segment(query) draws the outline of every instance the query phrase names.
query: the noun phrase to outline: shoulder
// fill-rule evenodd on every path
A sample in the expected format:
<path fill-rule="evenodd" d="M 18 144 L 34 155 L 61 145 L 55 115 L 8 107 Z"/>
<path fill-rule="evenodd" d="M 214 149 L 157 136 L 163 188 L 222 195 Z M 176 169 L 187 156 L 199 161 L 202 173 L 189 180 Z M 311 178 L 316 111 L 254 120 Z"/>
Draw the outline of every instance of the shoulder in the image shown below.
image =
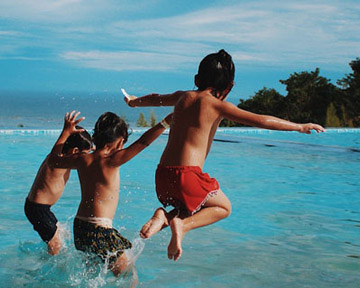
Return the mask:
<path fill-rule="evenodd" d="M 93 153 L 80 152 L 71 155 L 72 159 L 76 165 L 78 167 L 84 166 L 82 165 L 88 166 L 94 161 L 94 157 Z"/>
<path fill-rule="evenodd" d="M 223 101 L 218 99 L 211 94 L 212 93 L 205 92 L 201 92 L 200 94 L 199 92 L 197 97 L 199 101 L 206 103 L 215 107 L 222 107 L 226 102 Z"/>

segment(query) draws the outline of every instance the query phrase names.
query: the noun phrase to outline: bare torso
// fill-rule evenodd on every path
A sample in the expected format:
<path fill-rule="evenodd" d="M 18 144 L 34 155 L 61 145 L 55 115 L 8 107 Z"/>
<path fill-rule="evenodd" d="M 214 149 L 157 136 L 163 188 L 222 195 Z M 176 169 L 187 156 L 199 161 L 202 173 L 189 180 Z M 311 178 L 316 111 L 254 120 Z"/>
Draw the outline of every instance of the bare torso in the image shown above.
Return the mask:
<path fill-rule="evenodd" d="M 199 166 L 202 168 L 210 148 L 217 128 L 221 120 L 220 116 L 213 107 L 214 101 L 220 101 L 212 96 L 208 91 L 187 91 L 181 96 L 174 109 L 174 114 L 168 142 L 160 161 L 160 164 L 168 166 Z"/>
<path fill-rule="evenodd" d="M 50 168 L 48 164 L 48 157 L 44 160 L 39 169 L 36 177 L 29 193 L 28 198 L 30 201 L 41 204 L 52 205 L 58 201 L 62 194 L 66 183 L 70 175 L 70 169 L 66 169 Z"/>
<path fill-rule="evenodd" d="M 102 151 L 97 151 L 91 154 L 83 155 L 83 164 L 78 169 L 78 173 L 81 185 L 82 197 L 77 214 L 78 216 L 87 217 L 101 217 L 113 219 L 116 209 L 118 203 L 119 195 L 120 182 L 119 167 L 109 165 L 109 159 L 104 155 Z"/>

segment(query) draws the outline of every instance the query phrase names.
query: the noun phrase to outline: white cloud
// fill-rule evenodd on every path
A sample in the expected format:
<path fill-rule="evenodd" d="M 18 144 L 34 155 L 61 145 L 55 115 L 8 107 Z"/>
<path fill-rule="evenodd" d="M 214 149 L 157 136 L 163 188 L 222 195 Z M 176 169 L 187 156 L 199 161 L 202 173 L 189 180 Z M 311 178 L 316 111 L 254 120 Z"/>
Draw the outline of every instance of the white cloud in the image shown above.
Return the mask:
<path fill-rule="evenodd" d="M 174 66 L 187 67 L 196 63 L 206 54 L 224 48 L 230 52 L 236 61 L 268 65 L 287 66 L 296 63 L 326 64 L 335 66 L 346 63 L 360 55 L 360 37 L 356 27 L 360 27 L 360 4 L 355 1 L 318 1 L 314 3 L 310 1 L 251 1 L 229 6 L 223 5 L 216 7 L 209 3 L 204 9 L 187 13 L 180 12 L 176 16 L 144 18 L 140 18 L 136 11 L 147 5 L 161 9 L 161 1 L 142 1 L 135 3 L 130 1 L 66 0 L 51 1 L 43 0 L 36 1 L 2 0 L 0 4 L 0 17 L 8 19 L 12 17 L 22 19 L 24 23 L 31 22 L 31 30 L 15 32 L 17 27 L 0 31 L 0 37 L 15 37 L 11 43 L 21 47 L 15 51 L 24 51 L 27 46 L 38 45 L 61 55 L 61 58 L 85 67 L 120 71 L 125 70 L 150 70 L 159 71 L 172 70 Z M 133 11 L 129 15 L 125 11 Z"/>
<path fill-rule="evenodd" d="M 130 70 L 153 71 L 166 71 L 178 69 L 186 63 L 195 60 L 189 57 L 169 54 L 126 51 L 119 52 L 86 51 L 88 52 L 66 52 L 60 56 L 67 61 L 71 61 L 79 65 L 87 67 L 105 70 L 124 71 Z"/>
<path fill-rule="evenodd" d="M 191 42 L 206 43 L 208 47 L 227 46 L 237 54 L 245 55 L 241 60 L 274 62 L 278 64 L 301 61 L 322 63 L 327 62 L 341 62 L 360 53 L 360 39 L 355 27 L 360 27 L 360 6 L 353 3 L 326 2 L 326 4 L 300 3 L 268 1 L 259 1 L 257 5 L 249 4 L 241 4 L 225 7 L 213 7 L 183 15 L 165 18 L 134 21 L 120 21 L 114 24 L 112 34 L 116 37 L 124 37 L 133 41 L 139 37 L 144 41 L 155 41 L 161 44 L 163 40 L 189 43 Z"/>
<path fill-rule="evenodd" d="M 18 36 L 20 33 L 17 31 L 8 31 L 0 30 L 0 36 Z"/>

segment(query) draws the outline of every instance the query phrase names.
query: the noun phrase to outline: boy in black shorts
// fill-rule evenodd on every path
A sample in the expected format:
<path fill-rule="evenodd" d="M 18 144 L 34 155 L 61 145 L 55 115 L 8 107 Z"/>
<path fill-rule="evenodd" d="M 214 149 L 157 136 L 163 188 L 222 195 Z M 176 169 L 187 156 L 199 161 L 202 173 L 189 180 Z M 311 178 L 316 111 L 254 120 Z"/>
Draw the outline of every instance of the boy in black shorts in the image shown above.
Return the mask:
<path fill-rule="evenodd" d="M 58 254 L 61 248 L 61 243 L 57 219 L 50 209 L 59 199 L 63 192 L 66 183 L 70 175 L 70 169 L 63 169 L 55 168 L 55 155 L 61 153 L 66 155 L 88 153 L 92 147 L 92 142 L 91 137 L 87 131 L 76 125 L 85 118 L 76 119 L 80 112 L 73 111 L 65 114 L 64 127 L 62 132 L 49 155 L 45 159 L 41 165 L 30 191 L 26 199 L 25 206 L 25 213 L 28 219 L 35 229 L 39 234 L 43 241 L 47 243 L 49 254 L 54 255 Z M 59 143 L 65 141 L 63 148 Z"/>

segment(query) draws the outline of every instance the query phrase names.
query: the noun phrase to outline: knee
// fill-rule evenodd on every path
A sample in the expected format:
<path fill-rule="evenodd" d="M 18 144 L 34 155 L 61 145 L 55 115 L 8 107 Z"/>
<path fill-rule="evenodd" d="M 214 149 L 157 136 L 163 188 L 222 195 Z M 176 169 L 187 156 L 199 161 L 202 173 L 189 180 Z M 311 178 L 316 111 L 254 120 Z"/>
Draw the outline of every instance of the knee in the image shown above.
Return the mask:
<path fill-rule="evenodd" d="M 115 277 L 118 277 L 123 273 L 127 271 L 128 265 L 129 264 L 126 256 L 124 252 L 116 261 L 114 264 L 110 265 L 110 268 L 113 273 Z"/>
<path fill-rule="evenodd" d="M 225 202 L 227 203 L 223 203 L 222 207 L 221 205 L 222 218 L 227 218 L 231 213 L 232 208 L 231 205 L 230 201 Z"/>
<path fill-rule="evenodd" d="M 229 216 L 230 216 L 232 209 L 231 203 L 229 201 L 227 205 L 226 204 L 224 208 L 225 212 L 225 216 L 224 218 L 228 217 Z"/>

